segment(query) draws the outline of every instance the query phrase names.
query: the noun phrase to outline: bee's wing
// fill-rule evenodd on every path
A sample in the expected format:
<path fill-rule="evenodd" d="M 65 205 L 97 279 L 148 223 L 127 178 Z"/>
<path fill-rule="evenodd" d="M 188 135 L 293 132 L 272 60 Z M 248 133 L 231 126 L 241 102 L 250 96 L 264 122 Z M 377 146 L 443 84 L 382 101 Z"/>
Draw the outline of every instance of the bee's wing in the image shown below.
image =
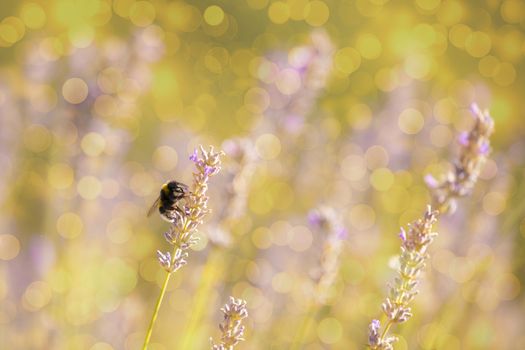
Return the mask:
<path fill-rule="evenodd" d="M 152 205 L 149 209 L 147 213 L 147 215 L 148 217 L 152 215 L 152 213 L 158 209 L 160 201 L 160 196 L 159 196 Z"/>

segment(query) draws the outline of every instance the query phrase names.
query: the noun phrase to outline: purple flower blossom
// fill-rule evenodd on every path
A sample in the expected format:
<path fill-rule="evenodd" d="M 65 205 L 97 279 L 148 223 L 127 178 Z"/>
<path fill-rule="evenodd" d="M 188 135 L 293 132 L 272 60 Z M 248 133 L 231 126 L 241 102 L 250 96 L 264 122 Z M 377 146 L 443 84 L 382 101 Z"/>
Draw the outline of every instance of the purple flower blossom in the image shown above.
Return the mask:
<path fill-rule="evenodd" d="M 472 114 L 476 117 L 481 114 L 481 111 L 476 103 L 472 103 L 470 106 L 470 110 Z"/>
<path fill-rule="evenodd" d="M 401 227 L 400 232 L 398 236 L 402 239 L 401 240 L 404 242 L 405 242 L 407 238 L 405 229 Z"/>
<path fill-rule="evenodd" d="M 466 147 L 469 143 L 469 133 L 467 132 L 463 132 L 459 134 L 458 140 L 459 144 Z"/>
<path fill-rule="evenodd" d="M 336 237 L 341 240 L 345 240 L 348 236 L 348 231 L 347 229 L 343 227 L 339 227 L 336 231 Z"/>
<path fill-rule="evenodd" d="M 480 145 L 479 150 L 480 155 L 488 155 L 490 151 L 490 144 L 488 140 L 483 140 Z"/>
<path fill-rule="evenodd" d="M 193 153 L 191 154 L 193 155 L 190 155 L 189 159 L 195 163 L 198 163 L 198 153 L 196 148 Z"/>
<path fill-rule="evenodd" d="M 308 215 L 308 221 L 310 225 L 317 228 L 321 226 L 322 224 L 323 219 L 319 212 L 314 210 L 315 211 L 310 211 Z"/>
<path fill-rule="evenodd" d="M 207 176 L 209 176 L 213 174 L 216 169 L 216 168 L 208 166 L 209 165 L 205 165 L 204 168 L 204 174 Z"/>
<path fill-rule="evenodd" d="M 424 177 L 425 184 L 426 183 L 429 188 L 434 189 L 438 187 L 439 185 L 439 183 L 432 175 L 428 174 Z"/>

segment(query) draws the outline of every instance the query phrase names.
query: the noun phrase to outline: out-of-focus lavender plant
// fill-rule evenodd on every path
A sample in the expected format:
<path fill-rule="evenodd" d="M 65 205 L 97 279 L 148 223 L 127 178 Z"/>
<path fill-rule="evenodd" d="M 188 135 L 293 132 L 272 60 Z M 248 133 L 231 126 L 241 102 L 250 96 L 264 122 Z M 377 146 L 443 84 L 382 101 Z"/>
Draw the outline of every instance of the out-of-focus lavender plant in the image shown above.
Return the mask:
<path fill-rule="evenodd" d="M 315 278 L 315 283 L 313 295 L 308 310 L 305 312 L 303 320 L 299 327 L 294 339 L 291 349 L 296 349 L 301 348 L 303 340 L 311 327 L 312 320 L 319 306 L 327 303 L 330 299 L 332 292 L 333 285 L 339 271 L 339 258 L 343 245 L 343 241 L 347 234 L 347 232 L 343 225 L 341 217 L 332 207 L 322 206 L 317 209 L 311 211 L 308 216 L 308 220 L 311 226 L 325 235 L 324 239 L 323 248 Z"/>
<path fill-rule="evenodd" d="M 290 136 L 297 136 L 303 128 L 305 116 L 311 112 L 326 82 L 331 71 L 334 51 L 334 46 L 328 34 L 322 30 L 311 32 L 309 44 L 293 48 L 286 55 L 286 61 L 280 56 L 268 58 L 268 63 L 260 67 L 260 80 L 269 83 L 264 85 L 270 98 L 270 108 L 264 113 L 267 118 L 261 119 L 261 124 L 254 128 L 260 132 L 273 129 L 279 133 L 284 133 Z M 275 76 L 279 77 L 279 84 L 275 84 Z"/>
<path fill-rule="evenodd" d="M 472 129 L 468 132 L 462 132 L 457 140 L 460 145 L 460 153 L 458 158 L 453 165 L 453 170 L 449 171 L 443 179 L 436 179 L 431 175 L 425 176 L 425 181 L 433 193 L 432 200 L 432 206 L 440 211 L 440 213 L 454 212 L 457 204 L 455 198 L 465 196 L 469 194 L 476 182 L 482 167 L 486 160 L 491 150 L 489 139 L 494 129 L 494 123 L 487 110 L 482 111 L 475 102 L 470 108 L 475 118 L 475 123 Z"/>
<path fill-rule="evenodd" d="M 223 320 L 219 325 L 222 334 L 219 344 L 213 344 L 213 341 L 210 337 L 210 342 L 212 343 L 211 350 L 232 350 L 236 344 L 243 340 L 244 332 L 245 328 L 242 324 L 242 320 L 248 316 L 248 312 L 246 306 L 246 301 L 230 297 L 229 301 L 221 310 L 224 316 Z"/>
<path fill-rule="evenodd" d="M 212 146 L 208 151 L 200 145 L 200 154 L 196 149 L 190 158 L 194 163 L 197 171 L 193 173 L 193 183 L 192 190 L 181 210 L 175 210 L 170 213 L 171 220 L 171 227 L 165 234 L 165 238 L 173 247 L 173 253 L 157 251 L 158 259 L 161 266 L 166 270 L 167 274 L 158 299 L 146 336 L 143 349 L 147 349 L 151 335 L 171 274 L 187 263 L 185 262 L 188 255 L 187 250 L 199 240 L 195 235 L 197 227 L 202 224 L 203 218 L 210 211 L 207 206 L 208 199 L 207 192 L 209 179 L 220 171 L 221 159 L 222 151 L 216 152 Z"/>
<path fill-rule="evenodd" d="M 482 112 L 475 103 L 471 109 L 476 118 L 475 123 L 470 132 L 461 134 L 459 140 L 461 147 L 459 159 L 454 163 L 454 171 L 448 173 L 444 180 L 438 181 L 429 175 L 424 179 L 433 191 L 432 205 L 428 206 L 424 216 L 410 225 L 408 231 L 402 228 L 399 236 L 402 242 L 401 246 L 400 265 L 398 271 L 398 275 L 389 289 L 389 295 L 382 304 L 382 308 L 387 320 L 382 332 L 380 320 L 373 320 L 369 326 L 369 336 L 368 343 L 370 348 L 376 350 L 391 350 L 397 338 L 388 333 L 392 325 L 407 321 L 412 315 L 409 304 L 418 293 L 419 275 L 423 268 L 428 257 L 428 248 L 437 234 L 431 230 L 440 213 L 452 213 L 456 208 L 455 198 L 469 194 L 476 182 L 482 166 L 490 152 L 490 142 L 489 138 L 493 131 L 494 123 L 487 110 Z"/>
<path fill-rule="evenodd" d="M 324 206 L 310 212 L 308 218 L 311 225 L 325 234 L 323 249 L 319 263 L 319 267 L 314 298 L 318 304 L 325 304 L 329 299 L 331 290 L 339 269 L 339 258 L 343 245 L 343 240 L 346 238 L 347 232 L 342 223 L 342 219 L 333 208 Z"/>
<path fill-rule="evenodd" d="M 231 243 L 230 230 L 229 226 L 233 220 L 240 218 L 245 213 L 249 189 L 257 161 L 257 157 L 252 139 L 246 138 L 233 138 L 224 142 L 223 149 L 232 161 L 229 168 L 230 178 L 228 182 L 227 194 L 224 200 L 225 205 L 223 210 L 219 215 L 215 225 L 211 228 L 208 236 L 211 242 L 218 245 L 227 246 Z"/>

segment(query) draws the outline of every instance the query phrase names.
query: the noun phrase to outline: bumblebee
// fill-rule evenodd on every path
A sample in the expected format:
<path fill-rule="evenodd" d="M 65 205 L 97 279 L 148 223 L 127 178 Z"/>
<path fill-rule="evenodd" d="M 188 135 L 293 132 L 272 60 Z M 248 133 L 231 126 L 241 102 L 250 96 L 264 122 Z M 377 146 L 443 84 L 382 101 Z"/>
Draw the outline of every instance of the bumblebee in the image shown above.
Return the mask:
<path fill-rule="evenodd" d="M 147 216 L 149 216 L 157 209 L 164 220 L 171 222 L 173 221 L 173 212 L 176 211 L 183 213 L 182 209 L 180 209 L 177 205 L 179 201 L 185 198 L 190 194 L 189 187 L 181 182 L 175 181 L 169 181 L 162 186 L 160 192 L 159 196 L 153 204 L 148 211 Z"/>

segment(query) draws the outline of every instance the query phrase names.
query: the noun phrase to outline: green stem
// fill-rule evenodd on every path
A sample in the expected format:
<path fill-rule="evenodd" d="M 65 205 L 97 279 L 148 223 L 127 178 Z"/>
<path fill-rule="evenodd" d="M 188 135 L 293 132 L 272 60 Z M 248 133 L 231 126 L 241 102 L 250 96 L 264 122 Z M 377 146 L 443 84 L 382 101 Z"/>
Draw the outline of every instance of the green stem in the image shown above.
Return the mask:
<path fill-rule="evenodd" d="M 392 321 L 390 320 L 389 320 L 386 325 L 383 332 L 382 333 L 380 337 L 381 342 L 382 341 L 386 338 L 385 337 L 388 333 L 388 332 L 392 325 Z"/>
<path fill-rule="evenodd" d="M 315 313 L 316 308 L 314 302 L 310 302 L 308 309 L 304 316 L 300 327 L 297 332 L 295 336 L 292 344 L 290 348 L 291 350 L 295 350 L 300 349 L 303 343 L 303 339 L 308 333 L 312 325 L 313 321 L 313 317 Z"/>
<path fill-rule="evenodd" d="M 152 316 L 146 336 L 142 349 L 142 350 L 146 350 L 149 344 L 150 339 L 151 337 L 155 322 L 157 318 L 160 307 L 164 296 L 167 289 L 167 287 L 171 274 L 172 273 L 167 273 L 166 276 L 165 280 L 161 289 L 161 291 L 156 303 L 153 315 Z"/>

